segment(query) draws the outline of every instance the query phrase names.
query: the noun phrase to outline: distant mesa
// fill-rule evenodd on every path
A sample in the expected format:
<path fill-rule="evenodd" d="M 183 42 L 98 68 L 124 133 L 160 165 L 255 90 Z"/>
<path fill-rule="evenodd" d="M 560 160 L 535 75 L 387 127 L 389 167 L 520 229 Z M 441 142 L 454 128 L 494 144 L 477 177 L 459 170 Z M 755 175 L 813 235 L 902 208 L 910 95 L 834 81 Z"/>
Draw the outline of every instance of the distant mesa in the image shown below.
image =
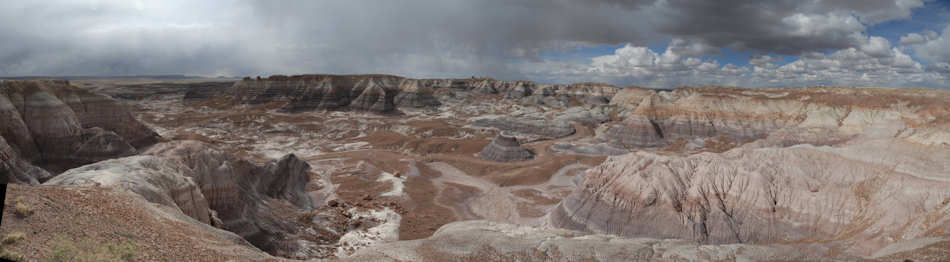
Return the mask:
<path fill-rule="evenodd" d="M 568 85 L 539 84 L 529 81 L 506 81 L 482 78 L 442 79 L 411 79 L 398 76 L 373 74 L 375 75 L 300 75 L 292 76 L 276 75 L 265 78 L 245 77 L 223 93 L 224 98 L 234 104 L 256 104 L 279 103 L 281 112 L 295 113 L 316 110 L 350 110 L 380 113 L 392 113 L 401 108 L 433 108 L 443 104 L 435 94 L 444 94 L 446 89 L 451 93 L 457 91 L 499 95 L 501 99 L 517 100 L 525 103 L 558 107 L 565 107 L 581 104 L 605 104 L 621 89 L 612 85 L 597 83 L 583 83 Z"/>
<path fill-rule="evenodd" d="M 529 160 L 534 158 L 534 153 L 527 149 L 521 146 L 515 137 L 503 134 L 499 134 L 493 141 L 484 148 L 480 153 L 481 158 L 487 160 L 499 162 L 516 162 Z"/>

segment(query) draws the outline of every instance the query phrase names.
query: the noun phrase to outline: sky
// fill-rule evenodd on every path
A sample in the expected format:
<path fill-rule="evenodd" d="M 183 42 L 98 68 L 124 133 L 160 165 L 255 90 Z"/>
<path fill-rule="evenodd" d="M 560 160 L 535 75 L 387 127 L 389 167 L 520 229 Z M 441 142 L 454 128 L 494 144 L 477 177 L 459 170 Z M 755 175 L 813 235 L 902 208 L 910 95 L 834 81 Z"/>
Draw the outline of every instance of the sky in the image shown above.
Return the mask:
<path fill-rule="evenodd" d="M 703 0 L 397 0 L 248 1 L 238 0 L 181 1 L 87 0 L 59 1 L 5 0 L 0 7 L 0 76 L 97 76 L 182 74 L 204 76 L 258 76 L 318 73 L 344 74 L 383 73 L 416 78 L 489 77 L 505 80 L 531 80 L 546 83 L 598 82 L 659 88 L 687 85 L 723 85 L 749 87 L 791 87 L 823 85 L 950 88 L 950 2 L 933 0 L 779 0 L 775 1 Z"/>

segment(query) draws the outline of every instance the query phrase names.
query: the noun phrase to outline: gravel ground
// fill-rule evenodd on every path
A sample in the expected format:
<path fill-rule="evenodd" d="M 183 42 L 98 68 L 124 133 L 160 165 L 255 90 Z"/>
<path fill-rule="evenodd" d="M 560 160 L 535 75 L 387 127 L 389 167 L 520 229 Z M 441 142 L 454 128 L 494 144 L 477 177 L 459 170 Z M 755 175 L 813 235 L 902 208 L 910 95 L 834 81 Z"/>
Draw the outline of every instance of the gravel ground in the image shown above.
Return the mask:
<path fill-rule="evenodd" d="M 54 186 L 27 186 L 11 184 L 8 188 L 0 228 L 0 237 L 15 233 L 24 233 L 26 237 L 12 244 L 4 244 L 3 248 L 23 255 L 25 261 L 50 261 L 57 252 L 64 253 L 64 246 L 71 246 L 79 252 L 100 253 L 96 250 L 111 245 L 118 246 L 132 244 L 131 256 L 133 261 L 280 261 L 262 252 L 231 233 L 163 212 L 156 206 L 131 194 L 107 188 Z M 31 215 L 22 218 L 15 213 L 15 207 L 18 202 L 31 207 L 33 211 Z"/>

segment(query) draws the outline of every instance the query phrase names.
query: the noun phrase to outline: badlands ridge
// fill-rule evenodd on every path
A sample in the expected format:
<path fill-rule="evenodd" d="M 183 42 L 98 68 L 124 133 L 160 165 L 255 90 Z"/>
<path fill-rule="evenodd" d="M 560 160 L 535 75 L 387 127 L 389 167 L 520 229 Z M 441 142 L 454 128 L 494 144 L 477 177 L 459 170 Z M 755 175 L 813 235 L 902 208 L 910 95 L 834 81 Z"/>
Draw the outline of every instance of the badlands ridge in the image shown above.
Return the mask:
<path fill-rule="evenodd" d="M 2 248 L 32 262 L 50 260 L 63 253 L 78 255 L 97 251 L 96 245 L 131 246 L 129 256 L 136 260 L 266 261 L 296 259 L 374 261 L 577 261 L 708 261 L 731 260 L 774 261 L 802 260 L 939 261 L 950 258 L 950 94 L 944 90 L 834 87 L 781 88 L 689 87 L 659 90 L 594 83 L 556 85 L 477 78 L 453 79 L 412 79 L 387 75 L 305 75 L 231 80 L 29 80 L 0 82 L 0 173 L 9 183 L 0 234 L 25 233 L 25 238 Z"/>

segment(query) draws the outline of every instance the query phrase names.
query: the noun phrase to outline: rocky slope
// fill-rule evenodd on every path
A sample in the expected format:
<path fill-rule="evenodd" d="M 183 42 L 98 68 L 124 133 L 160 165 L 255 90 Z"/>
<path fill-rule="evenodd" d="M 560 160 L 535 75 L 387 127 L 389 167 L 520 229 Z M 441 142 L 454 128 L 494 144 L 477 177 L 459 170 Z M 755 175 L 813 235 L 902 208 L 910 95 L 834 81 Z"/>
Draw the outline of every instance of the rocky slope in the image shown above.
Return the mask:
<path fill-rule="evenodd" d="M 430 86 L 426 86 L 424 82 L 420 80 L 406 79 L 401 82 L 399 89 L 400 91 L 394 98 L 394 102 L 397 107 L 410 108 L 424 108 L 442 105 L 434 95 L 434 91 Z"/>
<path fill-rule="evenodd" d="M 33 186 L 13 184 L 7 186 L 6 200 L 4 204 L 0 235 L 6 236 L 23 234 L 23 238 L 3 244 L 5 258 L 10 258 L 9 254 L 18 254 L 24 256 L 20 261 L 278 261 L 275 257 L 270 256 L 233 233 L 198 222 L 172 206 L 157 204 L 146 200 L 143 196 L 127 190 L 112 187 L 70 186 L 65 185 L 49 186 Z M 18 205 L 30 207 L 32 211 L 28 216 L 18 215 L 14 208 Z"/>
<path fill-rule="evenodd" d="M 26 163 L 44 168 L 50 173 L 55 174 L 70 168 L 106 159 L 130 155 L 138 149 L 158 142 L 158 135 L 136 120 L 131 114 L 129 109 L 111 99 L 71 86 L 68 81 L 46 80 L 31 80 L 29 81 L 3 81 L 0 85 L 0 133 L 5 141 L 0 147 L 4 151 L 2 159 L 9 172 L 10 181 L 16 183 L 38 183 L 50 176 L 29 167 Z"/>
<path fill-rule="evenodd" d="M 863 255 L 896 241 L 935 236 L 933 232 L 944 232 L 950 228 L 950 210 L 946 207 L 950 198 L 948 165 L 941 160 L 950 157 L 950 149 L 923 155 L 916 146 L 883 140 L 879 146 L 850 146 L 838 148 L 817 147 L 806 145 L 783 148 L 738 148 L 722 154 L 706 153 L 684 157 L 674 157 L 642 152 L 611 158 L 600 166 L 590 171 L 576 191 L 562 202 L 550 217 L 554 226 L 627 236 L 691 239 L 704 243 L 748 243 L 803 242 L 839 239 L 848 239 L 847 250 Z M 857 155 L 886 149 L 914 156 L 916 160 L 937 165 L 928 169 L 901 170 L 900 164 L 873 159 L 862 159 Z"/>
<path fill-rule="evenodd" d="M 53 176 L 47 171 L 33 165 L 25 159 L 20 158 L 18 152 L 8 144 L 4 138 L 0 135 L 0 176 L 0 183 L 5 183 L 37 184 L 40 180 L 44 181 Z"/>
<path fill-rule="evenodd" d="M 270 254 L 287 256 L 304 249 L 297 240 L 298 229 L 292 224 L 275 215 L 276 207 L 271 200 L 282 200 L 305 212 L 312 209 L 312 200 L 303 190 L 309 178 L 308 171 L 311 166 L 292 155 L 286 155 L 278 160 L 269 162 L 264 165 L 258 165 L 236 158 L 232 155 L 215 149 L 206 144 L 194 141 L 174 141 L 157 145 L 144 153 L 170 160 L 182 171 L 184 176 L 191 178 L 207 199 L 208 207 L 219 221 L 213 224 L 237 234 Z"/>
<path fill-rule="evenodd" d="M 476 221 L 457 222 L 443 226 L 432 237 L 425 239 L 390 243 L 362 250 L 345 260 L 352 261 L 734 261 L 787 261 L 818 260 L 821 256 L 817 253 L 806 253 L 802 250 L 811 250 L 807 245 L 720 245 L 714 246 L 700 245 L 692 241 L 685 240 L 637 238 L 623 238 L 607 235 L 587 235 L 581 232 L 567 230 L 547 229 L 476 220 Z"/>
<path fill-rule="evenodd" d="M 292 256 L 298 252 L 307 252 L 306 241 L 300 240 L 298 226 L 276 214 L 282 206 L 274 200 L 285 201 L 303 212 L 311 210 L 312 201 L 302 188 L 307 182 L 309 165 L 293 156 L 289 155 L 261 166 L 237 159 L 231 154 L 219 151 L 205 144 L 194 141 L 174 141 L 157 145 L 143 155 L 104 161 L 70 170 L 48 181 L 45 185 L 76 185 L 112 187 L 135 193 L 150 202 L 170 207 L 202 223 L 212 225 L 235 233 L 255 246 L 268 253 L 283 256 Z"/>

